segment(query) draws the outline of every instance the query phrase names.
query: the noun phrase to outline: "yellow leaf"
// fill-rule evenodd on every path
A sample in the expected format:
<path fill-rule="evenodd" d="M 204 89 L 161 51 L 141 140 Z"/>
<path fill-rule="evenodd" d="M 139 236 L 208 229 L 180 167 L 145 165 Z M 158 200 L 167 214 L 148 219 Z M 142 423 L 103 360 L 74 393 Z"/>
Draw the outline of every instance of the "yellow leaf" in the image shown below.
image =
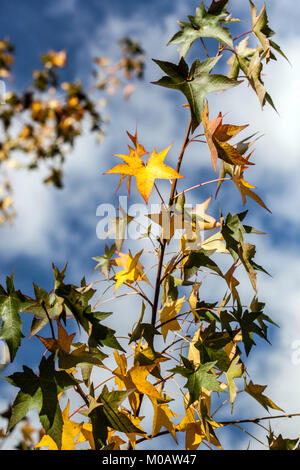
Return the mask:
<path fill-rule="evenodd" d="M 201 332 L 201 326 L 195 333 L 193 338 L 190 344 L 188 356 L 188 360 L 193 361 L 193 362 L 196 368 L 197 367 L 200 365 L 200 352 L 195 346 L 195 342 L 196 344 L 199 340 Z"/>
<path fill-rule="evenodd" d="M 224 426 L 210 420 L 207 421 L 210 427 L 211 431 L 207 437 L 203 424 L 202 424 L 201 420 L 196 420 L 196 416 L 195 409 L 191 406 L 188 408 L 186 408 L 186 413 L 184 417 L 180 423 L 176 427 L 177 430 L 186 433 L 186 437 L 185 441 L 186 445 L 186 450 L 196 450 L 204 439 L 210 443 L 216 446 L 220 449 L 222 449 L 221 445 L 218 440 L 214 433 L 214 429 Z M 185 406 L 187 402 L 185 399 Z"/>
<path fill-rule="evenodd" d="M 125 282 L 130 284 L 141 279 L 151 285 L 149 281 L 144 273 L 144 269 L 142 265 L 139 261 L 139 259 L 143 251 L 142 250 L 134 256 L 134 258 L 129 250 L 129 255 L 122 253 L 118 253 L 119 257 L 113 260 L 111 264 L 125 268 L 117 273 L 116 273 L 115 277 L 116 283 L 115 287 L 115 291 Z"/>
<path fill-rule="evenodd" d="M 177 230 L 183 230 L 186 222 L 184 219 L 184 213 L 177 214 L 167 210 L 162 204 L 160 213 L 153 214 L 149 214 L 148 217 L 156 224 L 161 226 L 161 230 L 162 238 L 166 240 L 168 244 L 169 244 L 174 235 Z"/>
<path fill-rule="evenodd" d="M 145 165 L 141 157 L 141 152 L 143 152 L 144 147 L 137 143 L 137 138 L 133 137 L 133 140 L 136 146 L 136 150 L 129 147 L 130 151 L 129 155 L 125 155 L 121 154 L 115 155 L 121 158 L 125 163 L 117 165 L 104 174 L 119 174 L 130 177 L 135 176 L 137 188 L 139 192 L 147 203 L 156 179 L 168 179 L 166 180 L 182 178 L 184 177 L 181 175 L 172 168 L 164 164 L 164 161 L 171 147 L 170 146 L 158 153 L 154 149 L 146 164 Z"/>
<path fill-rule="evenodd" d="M 133 416 L 131 414 L 127 413 L 127 416 L 134 425 L 136 427 L 141 430 L 141 434 L 148 439 L 147 435 L 144 434 L 144 430 L 139 426 L 139 424 L 144 418 L 145 417 Z M 135 433 L 126 433 L 126 434 L 129 439 L 132 449 L 135 449 L 136 442 L 136 438 L 137 434 Z"/>
<path fill-rule="evenodd" d="M 206 239 L 205 239 L 201 245 L 201 249 L 209 251 L 213 251 L 216 253 L 222 253 L 227 254 L 229 253 L 227 249 L 226 248 L 226 244 L 222 235 L 220 231 L 213 235 Z"/>
<path fill-rule="evenodd" d="M 112 450 L 120 450 L 120 446 L 123 444 L 125 444 L 125 441 L 121 439 L 117 434 L 115 437 L 115 430 L 111 429 L 108 430 L 108 435 L 107 440 L 108 444 L 114 444 L 114 446 Z"/>
<path fill-rule="evenodd" d="M 64 67 L 66 63 L 67 58 L 66 51 L 64 50 L 56 52 L 52 50 L 50 50 L 48 54 L 49 59 L 49 63 L 54 66 L 59 67 Z"/>
<path fill-rule="evenodd" d="M 68 335 L 67 331 L 64 329 L 60 321 L 58 320 L 57 319 L 58 335 L 58 342 L 60 347 L 64 352 L 69 353 L 72 342 L 74 337 L 76 333 L 72 333 L 71 335 Z"/>
<path fill-rule="evenodd" d="M 217 228 L 221 226 L 219 222 L 213 217 L 206 213 L 206 212 L 211 201 L 212 197 L 210 197 L 201 204 L 197 203 L 192 212 L 193 219 L 191 224 L 185 226 L 186 230 L 182 237 L 180 241 L 180 247 L 182 251 L 191 250 L 198 250 L 203 248 L 207 250 L 214 249 L 213 246 L 209 246 L 206 241 L 202 241 L 201 236 L 201 232 L 207 230 L 211 230 Z M 219 243 L 216 248 L 220 249 L 220 243 L 218 239 L 210 238 L 211 245 Z"/>
<path fill-rule="evenodd" d="M 74 440 L 80 432 L 82 428 L 82 423 L 78 423 L 70 420 L 69 417 L 69 407 L 70 405 L 68 400 L 66 407 L 62 413 L 63 422 L 62 433 L 62 445 L 61 450 L 75 450 L 75 445 Z M 48 435 L 44 435 L 40 442 L 35 446 L 36 448 L 43 447 L 49 447 L 50 450 L 58 450 L 57 446 L 53 439 Z"/>
<path fill-rule="evenodd" d="M 237 267 L 237 262 L 235 262 L 228 270 L 224 275 L 224 277 L 233 297 L 233 299 L 237 301 L 240 306 L 241 304 L 239 294 L 236 288 L 239 284 L 239 282 L 233 275 L 234 272 Z"/>
<path fill-rule="evenodd" d="M 54 440 L 48 435 L 44 435 L 41 440 L 35 447 L 36 448 L 44 447 L 48 447 L 50 451 L 57 450 L 58 450 L 58 448 Z"/>
<path fill-rule="evenodd" d="M 76 444 L 84 442 L 89 442 L 90 445 L 92 450 L 95 450 L 95 445 L 93 435 L 92 424 L 90 423 L 86 423 L 82 425 L 80 434 L 79 435 L 75 443 Z"/>
<path fill-rule="evenodd" d="M 176 429 L 174 423 L 169 419 L 172 417 L 176 417 L 180 416 L 175 413 L 171 410 L 169 408 L 167 404 L 157 404 L 157 400 L 151 399 L 154 410 L 153 423 L 153 427 L 152 436 L 157 435 L 160 431 L 162 427 L 165 427 L 169 432 L 177 444 Z"/>
<path fill-rule="evenodd" d="M 1 200 L 1 209 L 5 211 L 7 209 L 13 204 L 13 198 L 11 196 L 7 196 L 7 198 L 6 196 L 2 202 Z"/>
<path fill-rule="evenodd" d="M 149 366 L 140 366 L 138 362 L 129 370 L 129 374 L 135 386 L 139 392 L 146 395 L 150 398 L 162 399 L 160 394 L 153 384 L 147 381 L 146 378 L 152 370 L 156 365 L 156 364 Z"/>
<path fill-rule="evenodd" d="M 113 372 L 115 376 L 115 382 L 119 389 L 119 390 L 123 390 L 124 386 L 128 390 L 132 390 L 137 389 L 127 369 L 127 362 L 126 358 L 124 354 L 120 355 L 116 349 L 114 353 L 115 360 L 118 366 Z M 140 396 L 138 392 L 134 392 L 129 395 L 128 399 L 132 409 L 132 410 L 135 415 L 139 408 L 140 400 Z"/>
<path fill-rule="evenodd" d="M 166 303 L 160 311 L 159 309 L 160 320 L 162 324 L 161 330 L 164 340 L 166 340 L 167 335 L 169 331 L 177 331 L 182 330 L 177 320 L 178 319 L 174 319 L 179 313 L 185 300 L 185 296 L 180 299 L 172 301 Z"/>

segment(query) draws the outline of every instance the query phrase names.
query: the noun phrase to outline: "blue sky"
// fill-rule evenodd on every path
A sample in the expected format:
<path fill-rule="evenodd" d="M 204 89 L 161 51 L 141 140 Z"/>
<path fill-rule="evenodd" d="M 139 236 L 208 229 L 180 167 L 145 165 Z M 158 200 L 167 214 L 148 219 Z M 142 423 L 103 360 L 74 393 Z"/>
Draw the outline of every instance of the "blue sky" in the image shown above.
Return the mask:
<path fill-rule="evenodd" d="M 52 0 L 48 2 L 13 0 L 2 0 L 0 8 L 0 37 L 9 37 L 16 47 L 15 83 L 6 85 L 9 91 L 13 86 L 21 90 L 30 82 L 32 70 L 39 67 L 39 55 L 50 49 L 67 49 L 69 61 L 62 75 L 65 80 L 80 78 L 86 85 L 91 81 L 92 60 L 95 55 L 117 56 L 117 39 L 128 35 L 141 41 L 147 55 L 145 81 L 139 84 L 129 103 L 124 103 L 119 93 L 109 100 L 110 122 L 106 129 L 107 135 L 99 147 L 95 142 L 95 138 L 87 134 L 81 138 L 67 162 L 65 170 L 65 187 L 62 191 L 42 186 L 43 171 L 27 174 L 21 171 L 12 175 L 18 216 L 13 227 L 1 228 L 0 247 L 1 251 L 0 282 L 4 282 L 5 276 L 15 270 L 16 286 L 29 295 L 32 293 L 32 280 L 48 290 L 52 288 L 51 262 L 61 267 L 68 261 L 69 265 L 67 279 L 77 284 L 84 274 L 89 279 L 100 279 L 93 273 L 94 263 L 92 257 L 102 254 L 104 243 L 96 238 L 96 209 L 99 204 L 113 201 L 116 178 L 102 174 L 117 161 L 111 154 L 125 152 L 127 143 L 126 130 L 133 132 L 137 123 L 141 142 L 151 151 L 155 145 L 158 151 L 174 143 L 167 163 L 174 164 L 186 131 L 187 112 L 181 106 L 184 102 L 180 94 L 151 85 L 150 81 L 160 78 L 161 74 L 150 58 L 177 61 L 176 47 L 165 47 L 166 43 L 177 30 L 176 20 L 183 20 L 198 7 L 199 1 L 140 1 Z M 209 97 L 211 114 L 228 113 L 228 122 L 239 124 L 250 124 L 244 136 L 257 131 L 265 135 L 255 146 L 255 159 L 257 166 L 248 171 L 249 181 L 258 187 L 258 193 L 272 210 L 272 216 L 250 201 L 248 223 L 269 233 L 253 240 L 257 245 L 257 262 L 266 268 L 274 277 L 258 276 L 259 298 L 268 305 L 267 313 L 281 325 L 280 331 L 271 331 L 273 347 L 260 345 L 260 350 L 254 353 L 249 366 L 253 380 L 260 384 L 271 384 L 266 393 L 287 411 L 299 412 L 299 365 L 292 364 L 292 343 L 300 338 L 299 285 L 300 277 L 299 232 L 300 225 L 299 208 L 299 154 L 297 139 L 299 132 L 300 77 L 299 63 L 300 37 L 298 33 L 299 8 L 294 1 L 276 2 L 266 1 L 271 26 L 277 33 L 275 40 L 280 44 L 292 63 L 292 67 L 282 59 L 266 68 L 265 84 L 279 110 L 279 116 L 269 108 L 261 112 L 257 98 L 245 84 L 222 95 Z M 190 186 L 214 177 L 210 164 L 210 156 L 201 148 L 189 146 L 182 170 Z M 20 368 L 25 360 L 27 365 L 36 366 L 39 361 L 40 345 L 33 338 L 30 342 L 30 349 L 23 348 L 16 358 L 16 363 L 5 370 L 5 374 Z M 222 210 L 234 213 L 243 209 L 237 189 L 227 187 L 220 192 Z M 202 202 L 213 193 L 216 187 L 207 187 L 190 193 L 188 202 Z M 231 0 L 233 15 L 249 17 L 249 6 L 247 1 Z M 114 306 L 122 329 L 128 322 L 123 312 L 132 310 L 134 306 L 131 300 L 124 304 Z M 280 423 L 274 427 L 294 438 L 298 422 Z M 11 399 L 12 390 L 0 380 L 0 406 L 4 407 L 6 401 Z M 235 413 L 248 417 L 248 401 L 242 400 Z M 249 290 L 248 280 L 242 277 L 241 292 L 247 297 Z M 241 444 L 228 435 L 227 448 L 238 448 Z M 253 405 L 253 413 L 264 414 L 264 410 Z M 206 295 L 213 297 L 213 287 L 208 285 Z M 217 216 L 218 208 L 216 203 L 212 208 L 212 213 Z M 136 193 L 131 202 L 142 202 Z M 257 0 L 256 4 L 259 9 L 263 2 Z M 28 334 L 29 321 L 24 330 Z"/>

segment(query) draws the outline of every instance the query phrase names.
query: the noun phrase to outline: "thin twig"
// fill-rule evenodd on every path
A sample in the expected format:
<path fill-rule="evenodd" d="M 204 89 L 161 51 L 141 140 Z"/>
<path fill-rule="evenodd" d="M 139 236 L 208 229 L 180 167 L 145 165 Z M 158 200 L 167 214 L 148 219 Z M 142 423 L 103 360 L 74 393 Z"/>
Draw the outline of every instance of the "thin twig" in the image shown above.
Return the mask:
<path fill-rule="evenodd" d="M 180 196 L 190 191 L 206 185 L 217 182 L 230 180 L 233 178 L 229 178 L 228 177 L 224 178 L 221 178 L 215 179 L 205 182 L 201 183 L 187 189 L 180 193 L 175 196 L 174 195 L 174 200 L 175 199 Z"/>
<path fill-rule="evenodd" d="M 55 334 L 53 326 L 52 321 L 48 313 L 45 303 L 44 299 L 41 303 L 42 307 L 44 310 L 48 319 L 50 325 L 52 336 L 52 337 L 55 341 L 56 337 L 55 339 Z"/>
<path fill-rule="evenodd" d="M 211 58 L 210 57 L 206 48 L 204 41 L 202 37 L 200 37 L 200 40 L 202 44 L 204 50 L 207 57 L 207 58 Z"/>
<path fill-rule="evenodd" d="M 240 426 L 235 424 L 233 424 L 233 426 L 239 429 L 245 433 L 265 447 L 269 448 L 269 446 L 268 445 L 264 443 L 256 437 L 246 430 Z"/>
<path fill-rule="evenodd" d="M 246 32 L 239 35 L 234 38 L 233 37 L 233 41 L 235 41 L 246 35 L 250 34 L 254 31 L 250 30 Z"/>
<path fill-rule="evenodd" d="M 232 425 L 240 423 L 256 423 L 263 420 L 278 419 L 286 418 L 299 417 L 300 415 L 300 413 L 296 413 L 292 414 L 285 414 L 272 416 L 260 417 L 262 418 L 244 419 L 240 420 L 226 421 L 219 422 L 219 424 L 226 425 Z"/>
<path fill-rule="evenodd" d="M 83 391 L 80 385 L 81 384 L 77 384 L 76 386 L 75 384 L 75 388 L 74 386 L 76 392 L 81 396 L 87 406 L 89 407 L 89 402 L 88 398 L 84 392 Z"/>

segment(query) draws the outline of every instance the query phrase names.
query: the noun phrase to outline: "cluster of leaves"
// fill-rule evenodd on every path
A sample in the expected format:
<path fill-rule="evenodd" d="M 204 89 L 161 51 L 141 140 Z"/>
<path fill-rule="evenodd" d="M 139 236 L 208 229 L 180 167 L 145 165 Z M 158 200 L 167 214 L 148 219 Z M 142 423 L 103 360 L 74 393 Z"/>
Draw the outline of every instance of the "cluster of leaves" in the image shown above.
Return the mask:
<path fill-rule="evenodd" d="M 14 215 L 12 187 L 8 175 L 11 168 L 25 168 L 32 170 L 45 165 L 49 173 L 44 182 L 48 184 L 52 184 L 59 188 L 63 187 L 63 163 L 74 146 L 77 139 L 84 131 L 86 123 L 90 127 L 90 131 L 96 133 L 100 142 L 103 136 L 103 125 L 106 119 L 101 116 L 100 111 L 106 103 L 106 97 L 100 99 L 95 92 L 104 90 L 110 95 L 116 86 L 124 88 L 124 96 L 128 99 L 134 88 L 134 80 L 142 78 L 144 65 L 143 52 L 139 44 L 129 38 L 124 38 L 120 43 L 121 57 L 116 64 L 105 67 L 106 72 L 103 76 L 103 66 L 108 64 L 109 58 L 95 58 L 98 70 L 94 72 L 95 84 L 89 89 L 85 89 L 81 81 L 65 82 L 61 81 L 58 70 L 67 66 L 67 55 L 65 50 L 57 51 L 51 50 L 41 56 L 42 68 L 33 72 L 32 83 L 21 93 L 14 91 L 7 92 L 3 103 L 0 108 L 0 118 L 3 135 L 0 145 L 1 184 L 0 189 L 0 224 L 6 221 L 12 220 Z M 7 40 L 0 40 L 0 76 L 13 81 L 11 68 L 14 61 L 14 46 Z M 120 82 L 119 76 L 122 72 L 125 78 L 125 83 Z"/>
<path fill-rule="evenodd" d="M 128 37 L 125 37 L 119 41 L 122 54 L 120 60 L 112 64 L 108 57 L 96 57 L 95 62 L 99 68 L 95 73 L 96 87 L 101 90 L 105 89 L 109 95 L 115 94 L 117 88 L 122 87 L 124 98 L 128 100 L 136 85 L 133 82 L 134 78 L 140 79 L 143 78 L 145 63 L 145 53 L 140 44 L 140 43 Z M 118 75 L 120 71 L 127 84 L 122 83 L 121 77 Z"/>
<path fill-rule="evenodd" d="M 145 250 L 122 252 L 127 226 L 137 221 L 120 206 L 120 215 L 113 220 L 106 235 L 114 235 L 115 241 L 111 246 L 106 245 L 104 254 L 95 258 L 96 266 L 104 277 L 107 287 L 92 307 L 91 301 L 96 291 L 84 278 L 79 286 L 64 283 L 65 268 L 61 271 L 54 266 L 54 289 L 49 293 L 34 284 L 35 299 L 15 290 L 13 276 L 7 278 L 7 286 L 0 289 L 1 336 L 6 342 L 13 361 L 23 336 L 20 312 L 33 315 L 31 335 L 37 337 L 46 348 L 48 355 L 42 358 L 37 374 L 27 366 L 5 379 L 20 389 L 10 410 L 8 432 L 33 409 L 37 410 L 44 434 L 36 448 L 73 449 L 85 442 L 91 449 L 133 449 L 144 441 L 169 433 L 177 444 L 179 433 L 184 433 L 186 450 L 196 450 L 201 445 L 222 449 L 221 432 L 223 427 L 236 426 L 243 430 L 241 423 L 259 423 L 267 417 L 253 417 L 246 419 L 218 420 L 216 416 L 220 410 L 232 412 L 239 393 L 255 399 L 265 410 L 284 411 L 265 394 L 266 386 L 252 382 L 246 367 L 246 359 L 252 351 L 257 338 L 268 341 L 268 327 L 275 324 L 265 312 L 265 304 L 258 299 L 257 271 L 266 272 L 255 260 L 256 247 L 245 240 L 248 235 L 263 233 L 244 223 L 247 212 L 224 216 L 220 213 L 219 221 L 207 213 L 211 198 L 200 203 L 192 210 L 185 208 L 185 193 L 196 187 L 177 192 L 177 182 L 183 178 L 180 171 L 185 151 L 191 142 L 199 142 L 198 135 L 191 136 L 199 126 L 203 125 L 203 136 L 210 152 L 213 171 L 220 165 L 219 187 L 224 180 L 232 180 L 240 192 L 243 204 L 249 196 L 264 209 L 269 210 L 242 175 L 251 163 L 246 153 L 255 140 L 251 135 L 236 144 L 227 143 L 247 126 L 223 124 L 223 113 L 211 120 L 206 95 L 211 92 L 225 90 L 240 84 L 240 69 L 263 104 L 272 102 L 268 94 L 262 92 L 261 68 L 281 50 L 270 38 L 274 32 L 269 28 L 265 6 L 258 14 L 251 0 L 252 32 L 259 40 L 259 46 L 248 51 L 245 40 L 234 50 L 234 39 L 227 25 L 238 22 L 227 12 L 228 0 L 214 0 L 207 9 L 202 2 L 188 22 L 179 22 L 181 30 L 171 39 L 170 44 L 179 43 L 180 64 L 155 60 L 166 75 L 155 84 L 182 91 L 191 114 L 186 137 L 175 168 L 164 163 L 170 148 L 150 154 L 139 141 L 137 133 L 128 135 L 130 139 L 129 153 L 116 155 L 124 161 L 106 172 L 121 175 L 118 189 L 127 177 L 127 189 L 130 195 L 132 177 L 136 178 L 137 190 L 147 204 L 154 189 L 162 199 L 156 180 L 170 180 L 171 186 L 168 203 L 163 200 L 160 213 L 149 215 L 150 225 L 143 236 L 153 244 L 154 265 L 146 272 L 142 262 Z M 97 311 L 105 294 L 110 288 L 114 289 L 113 297 L 101 303 L 115 300 L 134 293 L 141 300 L 141 315 L 126 337 L 123 330 L 122 335 L 133 352 L 123 349 L 115 331 L 101 323 L 112 313 Z M 194 61 L 190 68 L 184 59 L 192 45 L 198 38 L 208 56 L 204 38 L 214 38 L 218 44 L 216 56 Z M 208 302 L 202 298 L 201 287 L 206 277 L 220 280 L 225 295 Z M 237 273 L 242 268 L 248 276 L 253 295 L 250 305 L 244 305 L 239 295 Z M 270 427 L 266 446 L 271 449 L 297 449 L 298 440 L 276 436 Z M 83 405 L 70 415 L 70 401 L 62 411 L 60 403 L 62 392 L 73 388 L 83 400 Z M 211 73 L 225 50 L 232 52 L 230 76 Z M 86 342 L 73 342 L 75 334 L 66 331 L 72 317 L 87 336 Z M 153 408 L 152 430 L 141 426 L 144 405 Z M 110 375 L 100 383 L 95 383 L 91 372 L 96 367 Z M 114 348 L 115 369 L 105 365 L 107 355 L 104 348 Z M 49 339 L 36 334 L 49 323 L 52 335 Z M 229 260 L 229 268 L 224 271 L 217 259 L 219 255 Z M 152 230 L 153 223 L 161 227 L 160 235 L 155 235 Z M 153 287 L 149 279 L 152 269 L 156 273 Z M 166 251 L 171 242 L 176 248 L 175 253 Z M 70 419 L 77 412 L 81 418 L 75 422 Z M 177 229 L 181 229 L 179 244 L 175 236 Z M 179 388 L 174 393 L 170 383 Z M 114 387 L 106 385 L 114 379 Z M 171 359 L 176 365 L 167 365 Z"/>

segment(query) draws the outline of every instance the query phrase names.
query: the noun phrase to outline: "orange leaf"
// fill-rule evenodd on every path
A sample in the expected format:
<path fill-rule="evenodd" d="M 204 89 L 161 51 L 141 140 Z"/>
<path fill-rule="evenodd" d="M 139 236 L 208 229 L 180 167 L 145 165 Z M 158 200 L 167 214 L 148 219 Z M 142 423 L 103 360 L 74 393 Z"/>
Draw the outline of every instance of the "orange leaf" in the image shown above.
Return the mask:
<path fill-rule="evenodd" d="M 209 118 L 208 102 L 206 105 L 202 117 L 204 132 L 211 155 L 213 169 L 216 173 L 217 161 L 218 157 L 226 162 L 230 164 L 237 165 L 254 164 L 247 162 L 246 158 L 244 158 L 236 148 L 226 142 L 236 135 L 249 125 L 238 126 L 232 125 L 222 125 L 223 117 L 220 112 L 218 118 L 210 121 Z"/>

